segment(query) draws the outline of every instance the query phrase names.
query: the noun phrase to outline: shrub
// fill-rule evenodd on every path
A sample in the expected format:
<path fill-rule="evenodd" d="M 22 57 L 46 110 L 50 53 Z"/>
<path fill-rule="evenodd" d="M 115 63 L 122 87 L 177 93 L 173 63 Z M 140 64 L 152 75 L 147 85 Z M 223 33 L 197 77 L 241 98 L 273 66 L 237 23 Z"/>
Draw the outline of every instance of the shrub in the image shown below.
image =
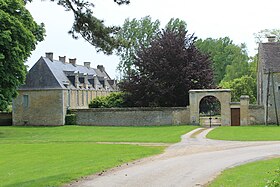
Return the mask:
<path fill-rule="evenodd" d="M 76 125 L 76 114 L 66 114 L 65 119 L 65 125 Z"/>
<path fill-rule="evenodd" d="M 97 97 L 90 102 L 89 107 L 90 108 L 106 108 L 119 107 L 123 107 L 125 106 L 124 97 L 124 93 L 120 92 L 115 92 L 113 93 L 112 93 L 108 96 L 101 96 Z"/>

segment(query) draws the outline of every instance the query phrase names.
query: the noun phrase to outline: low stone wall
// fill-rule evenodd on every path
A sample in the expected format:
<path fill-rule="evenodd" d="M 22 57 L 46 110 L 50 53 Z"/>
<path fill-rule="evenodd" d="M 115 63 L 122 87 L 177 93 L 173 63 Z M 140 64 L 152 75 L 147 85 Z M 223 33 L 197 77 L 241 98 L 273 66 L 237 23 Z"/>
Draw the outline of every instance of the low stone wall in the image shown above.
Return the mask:
<path fill-rule="evenodd" d="M 0 112 L 0 126 L 11 126 L 12 124 L 12 113 L 7 113 L 3 112 L 5 113 Z"/>
<path fill-rule="evenodd" d="M 175 108 L 110 108 L 82 109 L 70 110 L 77 115 L 77 125 L 98 126 L 141 126 L 164 125 L 172 125 L 189 124 L 190 113 L 189 108 L 185 107 Z"/>
<path fill-rule="evenodd" d="M 249 105 L 249 125 L 263 124 L 265 123 L 264 108 L 263 106 L 257 105 Z"/>

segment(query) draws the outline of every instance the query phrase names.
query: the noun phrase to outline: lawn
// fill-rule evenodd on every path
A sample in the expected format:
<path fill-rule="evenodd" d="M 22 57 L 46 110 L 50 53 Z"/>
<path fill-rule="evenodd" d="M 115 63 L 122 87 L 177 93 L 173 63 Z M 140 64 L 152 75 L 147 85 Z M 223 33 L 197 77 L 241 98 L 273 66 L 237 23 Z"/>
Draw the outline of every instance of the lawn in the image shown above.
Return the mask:
<path fill-rule="evenodd" d="M 65 126 L 61 127 L 0 127 L 0 148 L 1 152 L 0 157 L 0 186 L 59 186 L 81 177 L 102 171 L 133 160 L 161 153 L 165 147 L 151 147 L 132 145 L 126 145 L 98 144 L 95 142 L 161 142 L 165 143 L 178 142 L 181 135 L 197 127 L 191 126 L 177 126 L 155 127 L 94 127 L 72 126 Z"/>
<path fill-rule="evenodd" d="M 224 140 L 230 140 L 249 141 L 271 141 L 280 140 L 280 127 L 276 126 L 243 126 L 237 127 L 223 126 L 214 129 L 207 134 L 207 138 L 213 139 Z"/>
<path fill-rule="evenodd" d="M 105 127 L 83 126 L 62 126 L 58 127 L 0 127 L 0 138 L 1 142 L 12 142 L 16 141 L 25 142 L 50 142 L 48 141 L 55 142 L 151 142 L 174 143 L 180 141 L 180 135 L 181 135 L 198 127 L 193 126 L 162 126 L 140 127 Z"/>
<path fill-rule="evenodd" d="M 226 170 L 212 182 L 209 186 L 210 187 L 263 187 L 265 186 L 267 181 L 273 179 L 275 175 L 275 170 L 279 168 L 280 166 L 280 158 L 276 158 L 278 159 L 274 159 L 268 160 L 255 162 L 236 167 Z"/>

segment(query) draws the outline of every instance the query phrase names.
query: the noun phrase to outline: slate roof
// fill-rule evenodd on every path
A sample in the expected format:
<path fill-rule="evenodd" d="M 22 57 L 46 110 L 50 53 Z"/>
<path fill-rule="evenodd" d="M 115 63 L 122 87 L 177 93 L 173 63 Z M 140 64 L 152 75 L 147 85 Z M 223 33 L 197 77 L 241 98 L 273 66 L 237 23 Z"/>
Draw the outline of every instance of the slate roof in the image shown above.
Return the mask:
<path fill-rule="evenodd" d="M 73 80 L 70 80 L 72 75 L 73 77 L 75 73 L 79 73 L 79 77 L 83 77 L 84 74 L 87 74 L 89 79 L 92 79 L 88 82 L 93 83 L 94 81 L 92 80 L 94 76 L 97 76 L 100 81 L 104 81 L 104 77 L 107 77 L 109 83 L 112 83 L 112 81 L 106 72 L 98 69 L 93 68 L 89 68 L 81 65 L 73 65 L 69 63 L 64 63 L 60 61 L 55 60 L 51 61 L 50 59 L 45 57 L 41 57 L 30 70 L 27 75 L 26 79 L 26 83 L 20 87 L 20 90 L 37 89 L 67 89 L 65 83 L 69 83 L 68 88 L 75 89 L 75 87 L 73 84 Z M 98 80 L 98 84 L 101 88 L 103 85 Z M 109 89 L 113 89 L 112 87 Z"/>
<path fill-rule="evenodd" d="M 271 42 L 267 43 L 260 43 L 259 47 L 259 51 L 260 63 L 262 63 L 263 67 L 264 73 L 272 72 L 277 73 L 275 72 L 280 72 L 280 43 L 278 42 Z"/>

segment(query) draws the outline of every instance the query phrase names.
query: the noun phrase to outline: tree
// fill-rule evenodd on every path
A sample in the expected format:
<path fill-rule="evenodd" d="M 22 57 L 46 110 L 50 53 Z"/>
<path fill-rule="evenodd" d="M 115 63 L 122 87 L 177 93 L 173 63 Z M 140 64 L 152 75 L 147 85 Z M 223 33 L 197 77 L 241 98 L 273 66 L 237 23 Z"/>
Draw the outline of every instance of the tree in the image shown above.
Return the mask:
<path fill-rule="evenodd" d="M 256 103 L 257 90 L 257 86 L 256 79 L 253 78 L 249 76 L 245 75 L 240 78 L 237 78 L 233 80 L 229 81 L 222 81 L 219 85 L 223 88 L 231 89 L 232 96 L 232 100 L 237 102 L 240 101 L 240 96 L 243 95 L 248 95 L 250 98 L 250 103 Z"/>
<path fill-rule="evenodd" d="M 74 19 L 73 26 L 69 32 L 75 40 L 79 35 L 92 45 L 96 47 L 97 51 L 102 51 L 106 54 L 112 54 L 114 49 L 118 48 L 121 44 L 121 41 L 117 40 L 115 36 L 119 29 L 119 27 L 113 26 L 109 27 L 105 25 L 103 20 L 96 18 L 93 14 L 92 8 L 94 7 L 94 4 L 88 1 L 84 0 L 49 0 L 55 2 L 59 5 L 64 7 L 66 11 L 72 11 L 74 15 Z M 125 4 L 129 4 L 131 0 L 115 0 L 113 1 L 119 5 Z M 33 0 L 24 0 L 30 2 Z"/>
<path fill-rule="evenodd" d="M 179 32 L 179 30 L 186 30 L 187 28 L 187 23 L 185 21 L 181 20 L 178 18 L 171 18 L 170 20 L 165 27 L 165 29 L 167 29 L 173 32 Z"/>
<path fill-rule="evenodd" d="M 136 51 L 140 49 L 142 47 L 147 47 L 149 46 L 151 41 L 155 38 L 157 34 L 160 30 L 159 29 L 160 24 L 159 20 L 152 21 L 151 17 L 149 16 L 145 16 L 147 17 L 144 17 L 139 20 L 135 19 L 129 20 L 129 18 L 126 19 L 120 31 L 118 32 L 117 37 L 119 41 L 123 41 L 123 45 L 118 48 L 117 54 L 120 58 L 120 60 L 119 64 L 117 68 L 123 76 L 130 76 L 133 70 L 134 71 L 135 70 L 134 65 Z"/>
<path fill-rule="evenodd" d="M 0 66 L 0 73 L 1 77 L 0 82 L 0 110 L 4 110 L 12 99 L 18 94 L 16 90 L 20 85 L 24 83 L 26 72 L 26 68 L 24 64 L 26 60 L 30 55 L 32 50 L 34 50 L 37 43 L 43 40 L 45 31 L 43 25 L 38 25 L 33 19 L 22 0 L 0 0 Z"/>
<path fill-rule="evenodd" d="M 213 74 L 211 66 L 211 62 L 208 55 L 204 55 L 195 47 L 194 43 L 196 38 L 192 35 L 188 35 L 187 31 L 180 29 L 177 31 L 166 29 L 161 32 L 158 38 L 154 39 L 148 47 L 139 49 L 135 61 L 135 66 L 137 70 L 130 78 L 123 81 L 120 85 L 121 90 L 127 93 L 126 100 L 131 102 L 133 106 L 182 106 L 186 106 L 189 104 L 188 91 L 191 89 L 198 89 L 211 88 L 212 86 Z"/>
<path fill-rule="evenodd" d="M 196 42 L 196 45 L 201 51 L 210 55 L 213 62 L 214 76 L 215 84 L 218 85 L 225 77 L 228 71 L 228 75 L 226 79 L 229 79 L 239 77 L 243 75 L 248 69 L 247 65 L 249 58 L 246 51 L 246 46 L 245 44 L 241 44 L 241 46 L 235 45 L 232 40 L 228 37 L 227 37 L 216 39 L 208 38 L 204 40 L 200 39 Z M 241 71 L 242 72 L 239 72 L 240 66 L 241 66 L 245 69 Z M 238 72 L 238 74 L 234 73 Z M 228 66 L 228 70 L 227 69 Z"/>

